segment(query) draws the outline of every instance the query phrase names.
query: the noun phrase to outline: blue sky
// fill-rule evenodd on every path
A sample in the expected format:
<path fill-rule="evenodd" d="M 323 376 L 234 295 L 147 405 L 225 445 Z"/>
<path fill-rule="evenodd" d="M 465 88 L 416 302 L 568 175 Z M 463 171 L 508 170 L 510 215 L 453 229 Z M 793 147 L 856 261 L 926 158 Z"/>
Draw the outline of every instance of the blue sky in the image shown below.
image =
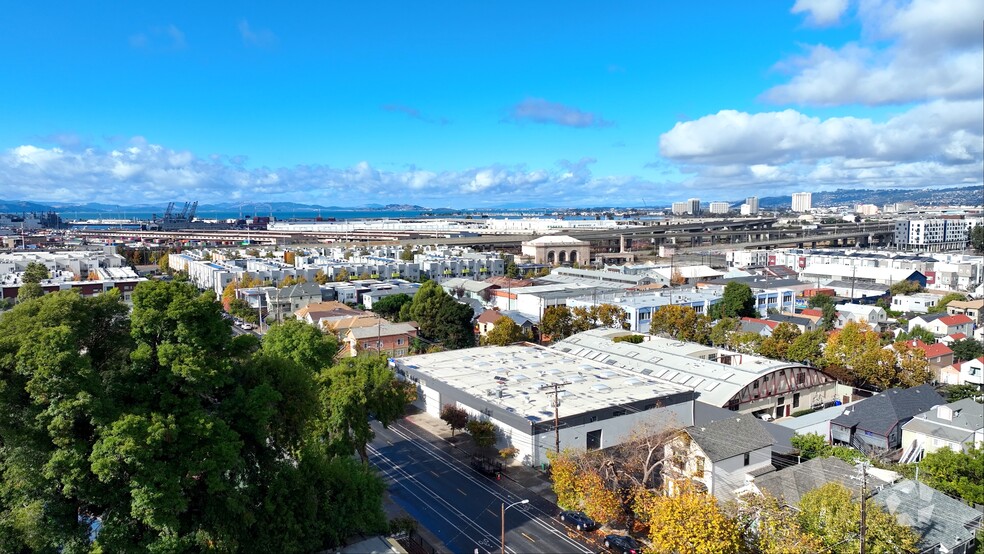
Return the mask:
<path fill-rule="evenodd" d="M 654 205 L 699 195 L 705 201 L 849 187 L 926 187 L 981 183 L 984 58 L 980 28 L 984 4 L 976 1 L 798 0 L 794 2 L 618 3 L 575 2 L 293 3 L 204 3 L 191 9 L 149 2 L 14 4 L 0 17 L 0 198 L 56 202 L 289 201 L 335 205 L 414 203 L 432 207 Z"/>

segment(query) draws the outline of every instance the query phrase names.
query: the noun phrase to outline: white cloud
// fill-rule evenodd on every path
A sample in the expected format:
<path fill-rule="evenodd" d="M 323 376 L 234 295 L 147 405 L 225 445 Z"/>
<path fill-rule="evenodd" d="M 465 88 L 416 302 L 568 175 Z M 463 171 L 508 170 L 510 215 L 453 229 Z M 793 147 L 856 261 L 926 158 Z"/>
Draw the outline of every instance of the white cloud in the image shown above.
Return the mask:
<path fill-rule="evenodd" d="M 692 121 L 679 123 L 660 137 L 660 152 L 663 157 L 681 164 L 685 171 L 694 175 L 694 184 L 715 187 L 782 183 L 823 186 L 828 184 L 915 187 L 951 185 L 980 181 L 984 148 L 984 123 L 981 118 L 984 102 L 973 100 L 953 102 L 938 101 L 918 106 L 880 123 L 865 118 L 839 117 L 820 119 L 789 109 L 777 112 L 751 113 L 726 110 Z"/>
<path fill-rule="evenodd" d="M 795 13 L 808 13 L 811 22 L 820 26 L 832 24 L 838 22 L 841 16 L 846 10 L 848 6 L 848 0 L 797 0 L 790 12 Z"/>
<path fill-rule="evenodd" d="M 528 122 L 544 124 L 554 124 L 563 126 L 579 128 L 596 127 L 607 127 L 613 125 L 612 121 L 607 121 L 597 114 L 584 111 L 576 107 L 570 106 L 555 102 L 551 102 L 541 98 L 527 98 L 510 108 L 509 115 L 503 120 L 517 123 Z"/>
<path fill-rule="evenodd" d="M 128 39 L 130 46 L 136 49 L 142 49 L 158 51 L 166 51 L 181 50 L 186 48 L 187 44 L 184 33 L 179 28 L 172 24 L 164 26 L 154 26 L 144 32 L 140 32 L 132 35 Z"/>
<path fill-rule="evenodd" d="M 984 13 L 984 3 L 979 0 L 861 0 L 856 11 L 862 27 L 862 40 L 834 48 L 821 44 L 809 46 L 806 56 L 785 61 L 778 68 L 792 69 L 793 75 L 789 82 L 766 91 L 765 98 L 773 102 L 825 106 L 857 103 L 870 105 L 897 104 L 938 99 L 978 99 L 984 92 L 984 41 L 980 31 Z M 807 11 L 819 23 L 825 17 L 831 17 L 835 10 L 825 2 L 799 0 L 794 6 L 793 12 Z"/>
<path fill-rule="evenodd" d="M 274 46 L 277 42 L 277 37 L 269 29 L 253 29 L 247 20 L 241 19 L 237 25 L 239 32 L 244 44 L 248 46 L 255 46 L 265 48 Z"/>
<path fill-rule="evenodd" d="M 0 182 L 11 183 L 3 190 L 6 198 L 55 202 L 85 202 L 110 197 L 122 205 L 195 198 L 203 203 L 223 202 L 238 198 L 292 201 L 328 205 L 350 205 L 415 202 L 433 206 L 459 205 L 490 206 L 522 202 L 546 205 L 597 205 L 609 196 L 614 204 L 630 203 L 640 196 L 657 200 L 677 191 L 633 176 L 592 176 L 589 157 L 572 163 L 561 159 L 553 169 L 531 169 L 523 166 L 495 164 L 458 171 L 429 171 L 414 167 L 401 171 L 384 171 L 364 161 L 343 169 L 322 165 L 300 165 L 286 168 L 244 167 L 241 158 L 218 155 L 199 157 L 187 151 L 171 149 L 136 138 L 129 145 L 108 151 L 92 147 L 76 151 L 25 145 L 0 152 Z"/>

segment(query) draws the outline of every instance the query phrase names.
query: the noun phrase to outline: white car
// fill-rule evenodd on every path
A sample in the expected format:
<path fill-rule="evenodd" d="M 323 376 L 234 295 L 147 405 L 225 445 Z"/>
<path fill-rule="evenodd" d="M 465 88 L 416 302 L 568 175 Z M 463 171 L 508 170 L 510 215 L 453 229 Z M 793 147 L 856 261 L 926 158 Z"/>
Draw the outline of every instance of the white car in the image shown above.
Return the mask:
<path fill-rule="evenodd" d="M 251 330 L 253 329 L 253 325 L 249 323 L 244 322 L 242 325 L 242 329 L 247 330 Z"/>

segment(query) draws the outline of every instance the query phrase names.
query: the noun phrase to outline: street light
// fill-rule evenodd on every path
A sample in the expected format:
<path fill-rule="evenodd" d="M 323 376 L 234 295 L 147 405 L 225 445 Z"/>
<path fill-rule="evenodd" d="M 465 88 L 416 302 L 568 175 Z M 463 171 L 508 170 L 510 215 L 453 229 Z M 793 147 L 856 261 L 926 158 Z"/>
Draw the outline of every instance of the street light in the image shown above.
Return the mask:
<path fill-rule="evenodd" d="M 501 519 L 501 554 L 505 554 L 505 511 L 508 509 L 521 504 L 528 504 L 530 499 L 523 499 L 523 500 L 513 503 L 507 506 L 502 502 Z"/>

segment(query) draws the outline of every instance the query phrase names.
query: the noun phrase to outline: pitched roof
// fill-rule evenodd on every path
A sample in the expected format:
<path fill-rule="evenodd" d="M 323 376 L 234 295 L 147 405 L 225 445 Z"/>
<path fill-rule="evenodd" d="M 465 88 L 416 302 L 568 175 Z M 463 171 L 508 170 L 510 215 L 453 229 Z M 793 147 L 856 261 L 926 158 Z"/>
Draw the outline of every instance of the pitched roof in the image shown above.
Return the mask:
<path fill-rule="evenodd" d="M 742 322 L 757 323 L 769 327 L 770 329 L 774 329 L 778 326 L 780 322 L 766 319 L 746 317 L 742 317 L 741 320 Z"/>
<path fill-rule="evenodd" d="M 350 329 L 347 336 L 351 337 L 357 340 L 379 337 L 387 337 L 391 336 L 409 334 L 417 330 L 416 326 L 410 323 L 389 323 L 384 320 L 381 324 L 364 327 L 359 327 Z"/>
<path fill-rule="evenodd" d="M 781 314 L 773 314 L 768 316 L 769 320 L 779 323 L 790 323 L 794 325 L 801 325 L 807 327 L 812 325 L 817 322 L 815 317 L 810 317 L 780 313 Z"/>
<path fill-rule="evenodd" d="M 976 431 L 984 428 L 984 408 L 970 397 L 944 405 L 944 410 L 939 406 L 917 415 L 904 425 L 905 429 L 919 428 L 924 434 L 961 441 L 966 439 Z M 940 416 L 942 411 L 950 414 L 949 419 Z"/>
<path fill-rule="evenodd" d="M 984 309 L 984 299 L 976 299 L 978 300 L 958 301 L 950 301 L 946 306 L 961 309 Z"/>
<path fill-rule="evenodd" d="M 701 427 L 694 426 L 688 427 L 684 430 L 700 447 L 711 461 L 715 462 L 729 458 L 764 447 L 771 447 L 775 441 L 756 418 L 749 414 L 736 417 L 718 420 Z"/>
<path fill-rule="evenodd" d="M 840 483 L 856 494 L 860 494 L 860 480 L 856 478 L 858 474 L 856 467 L 836 457 L 816 458 L 804 462 L 755 479 L 754 484 L 761 491 L 766 492 L 790 505 L 795 505 L 799 503 L 803 495 L 830 482 Z M 885 483 L 877 478 L 869 476 L 869 486 L 878 486 Z"/>
<path fill-rule="evenodd" d="M 875 433 L 886 434 L 897 424 L 931 408 L 936 405 L 944 404 L 945 400 L 928 383 L 907 389 L 891 388 L 859 402 L 831 421 L 831 425 L 835 424 L 845 427 L 855 427 Z"/>
<path fill-rule="evenodd" d="M 823 314 L 822 310 L 818 309 L 811 308 L 807 308 L 802 310 L 801 314 L 808 316 L 818 317 L 822 318 Z"/>
<path fill-rule="evenodd" d="M 953 354 L 953 351 L 949 347 L 942 343 L 934 343 L 929 345 L 918 339 L 917 339 L 907 341 L 907 344 L 911 347 L 922 350 L 927 358 L 932 358 Z"/>
<path fill-rule="evenodd" d="M 961 340 L 967 338 L 967 335 L 964 333 L 953 333 L 955 334 L 948 335 L 948 337 L 954 340 Z"/>
<path fill-rule="evenodd" d="M 909 480 L 903 480 L 887 486 L 876 492 L 872 498 L 874 502 L 882 506 L 903 524 L 909 527 L 921 537 L 916 548 L 921 552 L 929 550 L 941 544 L 951 552 L 955 546 L 974 539 L 974 530 L 982 517 L 981 512 L 922 483 Z"/>
<path fill-rule="evenodd" d="M 947 316 L 939 318 L 940 322 L 948 326 L 962 325 L 974 322 L 971 318 L 964 314 L 955 314 L 957 315 Z"/>
<path fill-rule="evenodd" d="M 480 323 L 487 323 L 495 324 L 499 319 L 503 317 L 507 317 L 503 313 L 496 309 L 487 309 L 476 319 Z"/>

